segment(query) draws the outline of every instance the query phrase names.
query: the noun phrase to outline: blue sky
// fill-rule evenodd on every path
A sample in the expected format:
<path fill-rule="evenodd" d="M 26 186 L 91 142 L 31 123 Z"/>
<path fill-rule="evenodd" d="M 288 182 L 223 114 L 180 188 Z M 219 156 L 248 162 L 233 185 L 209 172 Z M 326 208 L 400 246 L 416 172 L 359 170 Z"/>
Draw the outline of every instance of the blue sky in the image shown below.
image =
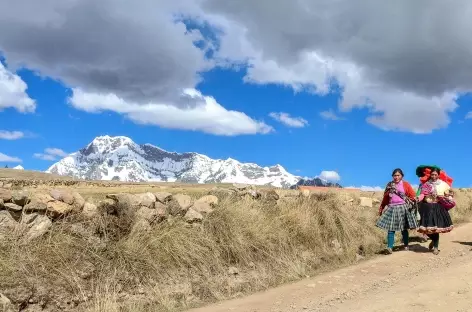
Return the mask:
<path fill-rule="evenodd" d="M 100 48 L 109 49 L 105 63 L 111 68 L 100 67 L 104 61 L 80 59 L 82 54 L 64 50 L 64 56 L 49 57 L 53 52 L 28 41 L 28 51 L 0 30 L 0 51 L 4 56 L 0 70 L 0 154 L 0 166 L 21 164 L 25 169 L 45 170 L 62 156 L 82 148 L 99 135 L 125 135 L 140 143 L 150 143 L 170 151 L 184 152 L 193 151 L 215 158 L 233 158 L 243 162 L 253 162 L 263 166 L 280 164 L 294 174 L 313 177 L 325 170 L 338 172 L 343 186 L 383 186 L 390 178 L 391 171 L 397 167 L 403 168 L 409 181 L 418 182 L 413 172 L 418 164 L 432 163 L 442 167 L 454 178 L 456 187 L 470 187 L 468 164 L 472 148 L 467 142 L 472 129 L 472 120 L 466 119 L 472 98 L 460 81 L 452 81 L 442 89 L 429 82 L 429 75 L 418 75 L 409 87 L 391 79 L 389 63 L 375 78 L 367 69 L 369 64 L 357 55 L 350 56 L 350 61 L 346 63 L 344 55 L 339 56 L 326 47 L 309 46 L 314 51 L 323 51 L 319 55 L 307 54 L 300 50 L 270 55 L 272 43 L 294 45 L 294 39 L 277 36 L 266 42 L 251 33 L 251 21 L 230 13 L 231 8 L 213 8 L 210 16 L 205 10 L 213 1 L 208 1 L 207 7 L 185 8 L 224 32 L 212 32 L 211 28 L 199 28 L 188 34 L 180 23 L 164 21 L 176 35 L 158 37 L 158 46 L 148 46 L 140 42 L 128 42 L 155 52 L 128 57 L 115 40 L 97 47 L 83 39 L 79 39 L 81 46 L 91 45 L 88 53 L 100 60 Z M 174 88 L 199 90 L 188 99 L 190 107 L 173 93 L 167 93 Z M 162 46 L 182 44 L 177 51 L 161 51 Z M 116 70 L 108 62 L 114 56 L 121 63 Z M 182 12 L 182 6 L 169 6 L 168 13 Z M 57 36 L 58 40 L 57 49 L 68 42 L 63 36 Z M 320 56 L 333 63 L 329 69 L 319 61 Z M 137 63 L 139 58 L 153 70 L 148 71 Z M 403 59 L 398 67 L 412 67 Z M 44 18 L 37 23 L 47 22 L 50 16 L 44 12 Z M 100 74 L 106 75 L 107 79 L 93 81 Z M 217 106 L 211 104 L 206 96 L 214 97 Z M 57 33 L 64 34 L 72 30 L 65 27 Z M 164 56 L 169 55 L 165 62 L 153 60 Z M 247 25 L 247 33 L 243 36 L 239 30 Z M 60 8 L 72 14 L 75 8 Z M 294 60 L 289 59 L 290 53 L 299 56 Z M 422 89 L 424 85 L 432 85 L 431 90 Z M 363 101 L 364 96 L 370 98 L 370 104 Z M 96 71 L 87 72 L 87 64 Z M 368 120 L 374 115 L 381 119 Z M 179 53 L 179 60 L 171 58 Z M 136 20 L 132 15 L 127 22 Z M 181 41 L 173 42 L 178 35 Z M 188 36 L 198 37 L 198 42 Z M 21 40 L 33 40 L 27 36 Z M 277 118 L 281 114 L 289 118 Z M 145 27 L 145 21 L 138 25 Z"/>

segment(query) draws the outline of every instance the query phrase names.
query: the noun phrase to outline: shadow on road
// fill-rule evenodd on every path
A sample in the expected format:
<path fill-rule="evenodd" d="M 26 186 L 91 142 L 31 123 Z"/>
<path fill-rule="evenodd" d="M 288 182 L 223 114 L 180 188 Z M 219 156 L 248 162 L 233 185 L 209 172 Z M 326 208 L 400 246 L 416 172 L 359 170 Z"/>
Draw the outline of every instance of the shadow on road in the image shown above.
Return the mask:
<path fill-rule="evenodd" d="M 460 245 L 471 246 L 472 248 L 472 242 L 455 241 L 453 241 L 453 242 L 453 243 L 462 244 Z"/>

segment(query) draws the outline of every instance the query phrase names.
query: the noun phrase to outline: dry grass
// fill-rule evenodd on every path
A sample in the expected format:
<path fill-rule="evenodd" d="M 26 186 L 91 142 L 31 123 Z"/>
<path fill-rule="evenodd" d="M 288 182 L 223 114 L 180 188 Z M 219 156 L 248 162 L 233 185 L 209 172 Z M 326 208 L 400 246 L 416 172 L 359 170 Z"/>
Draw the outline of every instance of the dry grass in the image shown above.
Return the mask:
<path fill-rule="evenodd" d="M 48 306 L 58 305 L 70 310 L 93 312 L 132 312 L 177 311 L 262 290 L 356 262 L 357 253 L 369 258 L 384 248 L 385 233 L 375 227 L 377 208 L 361 208 L 356 205 L 357 194 L 353 205 L 347 204 L 343 192 L 315 193 L 309 198 L 299 197 L 285 200 L 279 205 L 270 202 L 229 198 L 224 199 L 216 210 L 206 218 L 201 226 L 191 226 L 177 219 L 155 226 L 150 232 L 134 236 L 130 232 L 130 225 L 133 219 L 132 211 L 116 216 L 104 215 L 90 222 L 71 218 L 55 223 L 49 235 L 27 245 L 19 244 L 14 238 L 0 245 L 0 291 L 17 302 L 31 302 Z M 451 211 L 455 222 L 466 221 L 472 210 L 472 192 L 468 190 L 456 190 L 458 206 Z M 197 197 L 206 192 L 207 188 L 196 188 L 192 194 Z M 102 196 L 103 192 L 90 190 L 88 197 Z M 377 193 L 364 193 L 358 195 L 378 197 Z M 171 192 L 189 191 L 179 186 Z M 238 275 L 230 274 L 236 270 Z"/>

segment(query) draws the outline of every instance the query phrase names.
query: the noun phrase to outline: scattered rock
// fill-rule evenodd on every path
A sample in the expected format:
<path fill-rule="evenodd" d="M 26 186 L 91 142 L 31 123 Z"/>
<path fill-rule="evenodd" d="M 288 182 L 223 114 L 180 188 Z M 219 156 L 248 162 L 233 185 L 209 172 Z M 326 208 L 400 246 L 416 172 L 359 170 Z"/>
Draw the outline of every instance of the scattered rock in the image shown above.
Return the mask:
<path fill-rule="evenodd" d="M 155 195 L 157 201 L 161 203 L 166 204 L 172 199 L 172 194 L 168 192 L 158 192 L 153 194 Z"/>
<path fill-rule="evenodd" d="M 248 189 L 252 187 L 251 185 L 245 184 L 234 183 L 233 186 L 236 190 L 241 191 L 247 190 Z"/>
<path fill-rule="evenodd" d="M 372 198 L 364 197 L 360 197 L 360 206 L 363 207 L 371 207 L 369 208 L 373 207 L 373 202 Z"/>
<path fill-rule="evenodd" d="M 0 200 L 1 198 L 4 202 L 8 202 L 10 201 L 12 197 L 12 193 L 11 191 L 6 189 L 0 188 Z"/>
<path fill-rule="evenodd" d="M 4 204 L 3 198 L 2 200 L 0 197 L 0 210 L 1 210 L 5 209 Z"/>
<path fill-rule="evenodd" d="M 25 206 L 29 201 L 29 194 L 25 191 L 20 191 L 12 194 L 12 196 L 11 201 L 15 204 L 21 206 Z"/>
<path fill-rule="evenodd" d="M 303 190 L 302 190 L 300 194 L 304 197 L 309 197 L 310 195 L 310 191 L 305 189 Z"/>
<path fill-rule="evenodd" d="M 86 202 L 83 207 L 82 211 L 82 215 L 87 219 L 91 219 L 97 216 L 99 213 L 97 206 L 91 203 Z"/>
<path fill-rule="evenodd" d="M 72 211 L 73 207 L 70 205 L 66 203 L 61 201 L 56 200 L 47 203 L 47 214 L 54 218 L 64 216 L 68 214 Z"/>
<path fill-rule="evenodd" d="M 203 218 L 202 214 L 198 212 L 191 208 L 189 208 L 184 217 L 184 220 L 189 223 L 200 222 L 204 219 Z"/>
<path fill-rule="evenodd" d="M 228 274 L 233 275 L 238 275 L 239 273 L 239 269 L 235 267 L 231 266 L 233 267 L 229 267 L 228 272 Z"/>
<path fill-rule="evenodd" d="M 16 204 L 12 203 L 5 203 L 4 206 L 7 210 L 15 212 L 21 212 L 23 208 L 23 207 L 20 206 Z"/>

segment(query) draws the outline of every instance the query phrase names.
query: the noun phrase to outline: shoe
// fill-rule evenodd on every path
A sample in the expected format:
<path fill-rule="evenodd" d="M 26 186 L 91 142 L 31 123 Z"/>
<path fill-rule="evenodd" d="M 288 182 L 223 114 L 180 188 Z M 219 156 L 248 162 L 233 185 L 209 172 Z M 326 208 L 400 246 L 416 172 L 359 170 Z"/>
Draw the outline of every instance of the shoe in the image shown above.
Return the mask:
<path fill-rule="evenodd" d="M 409 251 L 409 246 L 404 246 L 404 250 L 403 248 L 404 251 Z"/>
<path fill-rule="evenodd" d="M 430 252 L 431 251 L 434 249 L 434 245 L 432 241 L 431 240 L 431 244 L 430 242 L 428 249 L 429 247 Z"/>
<path fill-rule="evenodd" d="M 439 252 L 438 248 L 433 248 L 433 251 L 432 251 L 434 255 L 438 255 L 439 253 Z"/>
<path fill-rule="evenodd" d="M 393 252 L 392 248 L 387 248 L 386 250 L 386 254 L 389 255 L 393 253 Z"/>

